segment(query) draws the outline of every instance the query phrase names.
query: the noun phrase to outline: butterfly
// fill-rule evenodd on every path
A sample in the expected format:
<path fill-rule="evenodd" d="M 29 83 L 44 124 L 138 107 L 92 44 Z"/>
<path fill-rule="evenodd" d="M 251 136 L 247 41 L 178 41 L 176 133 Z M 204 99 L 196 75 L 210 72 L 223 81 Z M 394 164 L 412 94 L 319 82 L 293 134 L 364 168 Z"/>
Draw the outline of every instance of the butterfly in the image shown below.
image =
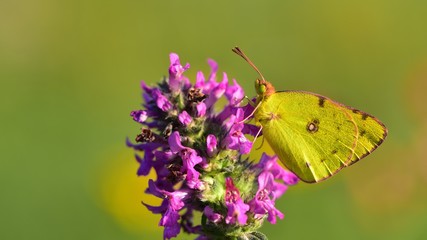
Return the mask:
<path fill-rule="evenodd" d="M 235 47 L 233 51 L 247 61 L 258 73 L 261 79 L 256 79 L 255 86 L 257 94 L 256 102 L 252 103 L 255 108 L 253 115 L 256 125 L 260 126 L 262 134 L 285 167 L 294 173 L 303 181 L 309 183 L 315 183 L 329 178 L 345 167 L 350 166 L 371 153 L 383 142 L 387 135 L 388 131 L 384 124 L 371 115 L 351 107 L 346 106 L 331 99 L 314 93 L 302 91 L 282 91 L 276 92 L 272 84 L 266 80 L 257 68 L 239 48 Z"/>

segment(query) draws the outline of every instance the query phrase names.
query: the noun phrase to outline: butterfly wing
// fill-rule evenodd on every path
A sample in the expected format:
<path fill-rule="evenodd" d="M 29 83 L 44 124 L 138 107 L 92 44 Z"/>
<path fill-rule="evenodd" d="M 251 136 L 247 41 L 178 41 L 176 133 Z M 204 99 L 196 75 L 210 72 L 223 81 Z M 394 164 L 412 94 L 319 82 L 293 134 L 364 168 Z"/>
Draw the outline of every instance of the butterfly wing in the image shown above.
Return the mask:
<path fill-rule="evenodd" d="M 263 135 L 277 155 L 287 168 L 293 172 L 302 180 L 306 182 L 318 182 L 327 178 L 333 175 L 341 169 L 349 164 L 355 159 L 363 155 L 362 150 L 355 152 L 360 155 L 354 154 L 354 149 L 359 150 L 358 145 L 358 128 L 353 118 L 356 114 L 342 105 L 322 96 L 306 92 L 286 91 L 272 94 L 268 98 L 263 100 L 255 113 L 255 119 L 263 128 Z M 373 134 L 378 134 L 378 131 L 371 131 L 367 124 L 364 131 L 369 131 Z M 367 145 L 371 140 L 366 137 L 361 145 Z M 371 149 L 368 145 L 366 148 Z"/>
<path fill-rule="evenodd" d="M 356 146 L 354 150 L 354 154 L 351 160 L 350 165 L 356 162 L 371 153 L 383 142 L 387 135 L 387 130 L 383 123 L 373 116 L 356 109 L 351 108 L 347 107 L 346 111 L 351 115 L 358 128 L 358 140 Z"/>

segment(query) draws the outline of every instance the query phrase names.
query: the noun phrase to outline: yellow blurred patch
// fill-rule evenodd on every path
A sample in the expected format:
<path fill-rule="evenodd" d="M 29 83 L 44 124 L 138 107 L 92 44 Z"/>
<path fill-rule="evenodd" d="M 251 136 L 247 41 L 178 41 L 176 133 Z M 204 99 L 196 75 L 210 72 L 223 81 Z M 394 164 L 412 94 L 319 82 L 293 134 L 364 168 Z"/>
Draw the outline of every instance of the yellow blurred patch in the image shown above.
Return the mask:
<path fill-rule="evenodd" d="M 98 198 L 102 205 L 126 231 L 132 232 L 137 234 L 141 234 L 149 232 L 162 232 L 163 228 L 159 227 L 158 223 L 160 219 L 160 215 L 156 215 L 150 212 L 141 202 L 156 206 L 161 205 L 161 200 L 154 196 L 143 193 L 148 186 L 148 180 L 157 178 L 152 170 L 149 175 L 145 177 L 139 177 L 135 174 L 139 166 L 134 157 L 131 149 L 127 149 L 116 157 L 108 159 L 105 163 L 104 168 L 99 176 L 99 188 L 101 191 Z"/>

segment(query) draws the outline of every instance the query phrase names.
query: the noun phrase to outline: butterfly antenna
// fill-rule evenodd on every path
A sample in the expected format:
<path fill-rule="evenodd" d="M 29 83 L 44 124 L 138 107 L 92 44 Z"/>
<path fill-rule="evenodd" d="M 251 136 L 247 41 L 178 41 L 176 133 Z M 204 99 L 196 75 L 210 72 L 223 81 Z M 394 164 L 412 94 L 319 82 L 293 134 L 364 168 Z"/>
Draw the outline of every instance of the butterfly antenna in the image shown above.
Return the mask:
<path fill-rule="evenodd" d="M 253 63 L 243 52 L 240 48 L 236 46 L 236 47 L 232 49 L 232 51 L 241 57 L 252 66 L 255 70 L 260 76 L 262 80 L 266 80 L 265 79 L 261 73 L 258 69 Z"/>

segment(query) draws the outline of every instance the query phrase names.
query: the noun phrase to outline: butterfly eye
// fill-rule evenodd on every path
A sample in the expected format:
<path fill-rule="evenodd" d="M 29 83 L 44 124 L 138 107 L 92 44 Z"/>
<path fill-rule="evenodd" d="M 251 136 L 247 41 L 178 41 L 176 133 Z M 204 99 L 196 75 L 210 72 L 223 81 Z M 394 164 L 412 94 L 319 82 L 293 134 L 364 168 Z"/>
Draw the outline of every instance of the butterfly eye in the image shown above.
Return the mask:
<path fill-rule="evenodd" d="M 264 81 L 257 79 L 255 82 L 255 87 L 257 94 L 262 95 L 266 92 L 266 90 L 265 81 Z"/>
<path fill-rule="evenodd" d="M 260 85 L 260 92 L 263 93 L 266 91 L 266 86 L 264 85 Z"/>

